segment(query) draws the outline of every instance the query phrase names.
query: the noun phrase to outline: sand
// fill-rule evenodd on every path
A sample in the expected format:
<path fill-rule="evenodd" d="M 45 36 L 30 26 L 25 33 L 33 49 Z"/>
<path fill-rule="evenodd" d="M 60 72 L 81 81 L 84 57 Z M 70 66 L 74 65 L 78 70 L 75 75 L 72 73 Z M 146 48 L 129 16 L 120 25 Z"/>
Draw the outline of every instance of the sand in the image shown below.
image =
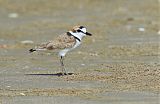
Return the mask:
<path fill-rule="evenodd" d="M 60 0 L 12 0 L 0 0 L 0 71 L 0 104 L 38 104 L 83 104 L 153 104 L 158 104 L 159 102 L 160 77 L 159 48 L 159 23 L 158 0 L 152 0 L 91 0 L 70 0 L 66 1 Z M 89 32 L 93 33 L 93 37 L 85 37 L 81 46 L 77 49 L 67 54 L 65 60 L 65 64 L 67 68 L 68 76 L 61 76 L 60 73 L 61 72 L 60 68 L 59 59 L 56 52 L 44 52 L 29 54 L 28 50 L 37 44 L 55 38 L 57 35 L 67 31 L 73 26 L 78 24 L 86 26 Z"/>

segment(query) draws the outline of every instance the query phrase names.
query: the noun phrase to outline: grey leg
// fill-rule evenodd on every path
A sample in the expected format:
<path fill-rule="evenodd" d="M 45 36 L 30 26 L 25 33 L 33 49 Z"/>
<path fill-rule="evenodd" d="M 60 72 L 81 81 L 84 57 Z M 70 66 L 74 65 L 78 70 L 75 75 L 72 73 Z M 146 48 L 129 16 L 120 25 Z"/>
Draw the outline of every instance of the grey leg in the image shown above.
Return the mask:
<path fill-rule="evenodd" d="M 60 61 L 62 69 L 62 75 L 67 75 L 66 70 L 64 64 L 63 60 L 64 62 L 64 58 L 65 57 L 61 56 Z"/>

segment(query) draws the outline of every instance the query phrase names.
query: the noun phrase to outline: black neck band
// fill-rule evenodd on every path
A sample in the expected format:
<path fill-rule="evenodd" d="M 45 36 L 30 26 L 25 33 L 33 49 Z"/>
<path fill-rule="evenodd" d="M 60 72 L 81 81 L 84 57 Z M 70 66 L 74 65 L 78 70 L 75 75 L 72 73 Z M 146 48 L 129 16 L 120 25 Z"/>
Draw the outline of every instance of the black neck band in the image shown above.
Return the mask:
<path fill-rule="evenodd" d="M 67 33 L 68 36 L 72 36 L 80 42 L 81 40 L 77 37 L 73 35 L 69 32 L 67 32 Z"/>

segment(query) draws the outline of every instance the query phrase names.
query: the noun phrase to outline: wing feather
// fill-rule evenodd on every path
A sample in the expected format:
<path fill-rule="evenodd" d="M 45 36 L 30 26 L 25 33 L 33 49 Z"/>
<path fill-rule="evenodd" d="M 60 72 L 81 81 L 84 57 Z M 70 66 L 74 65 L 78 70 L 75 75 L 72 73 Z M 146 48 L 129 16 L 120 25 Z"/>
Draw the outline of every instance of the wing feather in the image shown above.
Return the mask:
<path fill-rule="evenodd" d="M 59 49 L 70 48 L 74 46 L 76 42 L 76 40 L 73 36 L 69 36 L 65 33 L 66 34 L 59 35 L 59 37 L 58 37 L 54 40 L 47 43 L 46 45 L 46 49 L 51 50 L 55 49 Z"/>

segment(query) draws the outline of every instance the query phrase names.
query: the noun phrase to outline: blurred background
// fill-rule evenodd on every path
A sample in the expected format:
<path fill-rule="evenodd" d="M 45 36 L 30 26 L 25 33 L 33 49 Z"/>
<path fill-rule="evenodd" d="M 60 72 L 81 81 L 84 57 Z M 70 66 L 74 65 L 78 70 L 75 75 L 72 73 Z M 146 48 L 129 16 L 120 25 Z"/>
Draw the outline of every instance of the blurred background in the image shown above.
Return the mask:
<path fill-rule="evenodd" d="M 86 26 L 89 32 L 93 33 L 93 37 L 86 38 L 84 41 L 84 45 L 78 50 L 83 50 L 86 52 L 88 51 L 96 57 L 104 58 L 105 61 L 109 60 L 112 61 L 112 60 L 117 61 L 120 57 L 120 61 L 127 59 L 131 60 L 152 62 L 157 61 L 158 49 L 158 42 L 159 30 L 158 21 L 159 17 L 158 6 L 158 1 L 156 0 L 100 0 L 65 0 L 67 1 L 59 0 L 0 0 L 0 49 L 2 49 L 1 54 L 9 53 L 10 52 L 4 49 L 10 49 L 15 50 L 19 49 L 26 50 L 32 46 L 24 46 L 24 44 L 32 43 L 37 44 L 41 42 L 45 42 L 52 39 L 58 35 L 63 33 L 67 31 L 71 28 L 76 25 L 82 25 Z M 79 52 L 79 54 L 83 54 L 83 52 Z M 2 52 L 5 51 L 6 53 Z"/>
<path fill-rule="evenodd" d="M 116 89 L 119 91 L 132 89 L 140 90 L 158 91 L 158 78 L 159 69 L 158 71 L 159 63 L 159 38 L 160 34 L 159 21 L 159 0 L 0 0 L 0 95 L 4 97 L 7 92 L 1 93 L 2 90 L 7 89 L 23 89 L 38 88 L 47 88 L 61 86 L 63 89 L 65 86 L 72 87 L 74 86 L 62 81 L 63 79 L 53 77 L 35 76 L 24 76 L 24 74 L 30 74 L 34 73 L 39 74 L 52 74 L 60 72 L 59 63 L 59 59 L 56 52 L 37 53 L 29 54 L 27 50 L 42 42 L 46 42 L 69 30 L 76 25 L 82 25 L 87 27 L 88 32 L 92 33 L 93 37 L 87 37 L 83 40 L 83 44 L 78 48 L 67 54 L 67 58 L 64 60 L 68 70 L 68 72 L 79 73 L 76 77 L 75 75 L 73 79 L 68 76 L 70 81 L 76 86 L 80 86 L 83 88 L 101 87 L 105 89 L 110 89 L 111 91 Z M 96 74 L 93 72 L 105 72 L 104 76 L 114 75 L 113 82 L 110 81 L 105 77 L 101 79 L 101 74 Z M 145 76 L 146 70 L 153 70 L 146 73 L 155 73 L 149 77 Z M 100 80 L 107 80 L 108 82 L 104 84 L 96 82 Z M 115 76 L 120 76 L 124 77 L 125 81 L 120 80 Z M 92 73 L 95 74 L 89 79 L 84 79 Z M 96 81 L 94 82 L 81 83 L 81 81 L 92 81 L 96 79 Z M 80 73 L 91 73 L 84 76 Z M 137 76 L 137 80 L 130 76 Z M 56 84 L 51 81 L 55 81 L 56 78 Z M 127 85 L 124 83 L 127 79 Z M 15 94 L 11 93 L 10 97 Z M 76 83 L 77 79 L 80 83 Z M 43 84 L 39 82 L 43 80 Z M 151 84 L 147 82 L 151 80 Z M 128 93 L 124 98 L 128 97 Z M 125 85 L 120 87 L 119 85 Z"/>

